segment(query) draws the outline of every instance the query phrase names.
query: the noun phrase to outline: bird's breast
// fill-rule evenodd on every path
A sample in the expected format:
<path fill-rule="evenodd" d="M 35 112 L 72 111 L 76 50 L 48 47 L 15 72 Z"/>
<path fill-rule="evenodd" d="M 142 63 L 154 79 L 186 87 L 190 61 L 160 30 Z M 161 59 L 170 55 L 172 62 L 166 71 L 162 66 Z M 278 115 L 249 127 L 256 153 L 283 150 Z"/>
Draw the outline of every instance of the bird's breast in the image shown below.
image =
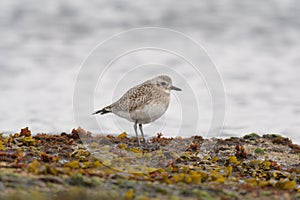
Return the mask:
<path fill-rule="evenodd" d="M 130 113 L 130 117 L 134 120 L 132 121 L 138 121 L 138 123 L 146 124 L 154 121 L 161 117 L 166 111 L 168 107 L 168 105 L 162 104 L 147 104 L 149 105 L 145 105 L 143 108 L 137 109 Z"/>

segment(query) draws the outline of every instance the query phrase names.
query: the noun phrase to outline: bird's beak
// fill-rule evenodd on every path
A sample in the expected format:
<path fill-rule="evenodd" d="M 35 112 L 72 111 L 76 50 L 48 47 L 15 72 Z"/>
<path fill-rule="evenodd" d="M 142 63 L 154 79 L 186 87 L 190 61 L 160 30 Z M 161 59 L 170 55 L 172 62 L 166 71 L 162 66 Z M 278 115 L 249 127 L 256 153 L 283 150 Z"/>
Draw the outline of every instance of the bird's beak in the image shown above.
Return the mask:
<path fill-rule="evenodd" d="M 181 91 L 183 90 L 179 88 L 172 85 L 170 88 L 172 90 Z"/>

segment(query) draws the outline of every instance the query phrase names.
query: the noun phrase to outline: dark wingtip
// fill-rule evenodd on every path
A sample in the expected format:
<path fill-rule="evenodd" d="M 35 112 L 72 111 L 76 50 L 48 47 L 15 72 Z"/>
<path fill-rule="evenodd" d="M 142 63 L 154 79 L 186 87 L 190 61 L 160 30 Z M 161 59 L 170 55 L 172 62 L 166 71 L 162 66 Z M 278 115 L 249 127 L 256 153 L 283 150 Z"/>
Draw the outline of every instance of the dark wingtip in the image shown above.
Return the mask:
<path fill-rule="evenodd" d="M 107 108 L 103 108 L 103 109 L 96 111 L 93 113 L 92 114 L 92 115 L 99 114 L 103 115 L 104 114 L 112 112 L 108 110 L 105 109 Z"/>

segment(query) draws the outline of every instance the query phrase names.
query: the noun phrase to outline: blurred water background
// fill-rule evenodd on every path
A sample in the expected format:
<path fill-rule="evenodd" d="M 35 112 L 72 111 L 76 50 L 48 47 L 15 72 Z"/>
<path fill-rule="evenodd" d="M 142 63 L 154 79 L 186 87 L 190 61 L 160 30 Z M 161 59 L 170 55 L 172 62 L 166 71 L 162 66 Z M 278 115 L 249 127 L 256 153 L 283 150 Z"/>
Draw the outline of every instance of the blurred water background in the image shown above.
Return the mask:
<path fill-rule="evenodd" d="M 300 32 L 300 2 L 296 0 L 272 0 L 266 1 L 254 0 L 248 1 L 230 0 L 200 1 L 194 0 L 177 2 L 170 0 L 159 1 L 155 0 L 148 1 L 56 0 L 47 1 L 31 0 L 1 0 L 0 6 L 0 132 L 9 133 L 19 131 L 21 127 L 29 126 L 33 132 L 49 132 L 70 131 L 76 124 L 73 117 L 73 90 L 77 75 L 81 64 L 91 50 L 100 42 L 112 35 L 133 28 L 148 26 L 156 26 L 174 29 L 182 32 L 198 41 L 205 49 L 216 65 L 223 79 L 226 95 L 226 116 L 221 136 L 239 136 L 249 132 L 266 133 L 279 133 L 287 136 L 300 143 Z M 199 115 L 203 124 L 209 123 L 212 108 L 204 101 Z M 105 131 L 114 133 L 119 130 L 115 127 L 104 123 Z M 101 96 L 98 97 L 99 108 L 109 103 L 108 99 L 101 101 Z M 176 60 L 164 56 L 167 64 L 176 64 Z M 177 124 L 171 124 L 162 130 L 167 133 L 172 131 L 172 126 Z M 170 105 L 170 116 L 179 111 Z M 199 134 L 203 133 L 206 128 L 200 129 Z M 130 83 L 128 87 L 142 80 Z M 97 132 L 97 127 L 90 131 Z M 108 92 L 113 88 L 106 87 Z M 109 51 L 104 54 L 109 57 Z M 126 85 L 119 91 L 124 91 Z M 121 70 L 119 76 L 123 76 Z M 84 128 L 85 124 L 79 124 Z M 130 64 L 129 58 L 126 63 Z"/>

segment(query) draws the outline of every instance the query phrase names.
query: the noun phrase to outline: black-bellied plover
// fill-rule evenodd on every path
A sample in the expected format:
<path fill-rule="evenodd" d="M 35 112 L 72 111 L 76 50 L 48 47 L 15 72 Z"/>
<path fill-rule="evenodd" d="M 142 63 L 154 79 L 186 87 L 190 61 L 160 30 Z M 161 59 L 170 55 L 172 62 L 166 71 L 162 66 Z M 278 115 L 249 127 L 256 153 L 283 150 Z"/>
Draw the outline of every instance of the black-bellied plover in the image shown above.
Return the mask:
<path fill-rule="evenodd" d="M 137 130 L 137 125 L 138 125 L 145 144 L 145 140 L 142 127 L 142 124 L 150 123 L 161 117 L 166 111 L 169 105 L 170 99 L 170 91 L 173 90 L 181 91 L 181 89 L 174 86 L 173 87 L 171 78 L 165 75 L 160 75 L 144 82 L 128 90 L 120 99 L 108 106 L 104 107 L 104 108 L 93 113 L 94 114 L 100 114 L 113 113 L 120 117 L 124 118 L 134 123 L 134 128 L 137 139 L 138 144 L 140 147 L 140 143 Z"/>

